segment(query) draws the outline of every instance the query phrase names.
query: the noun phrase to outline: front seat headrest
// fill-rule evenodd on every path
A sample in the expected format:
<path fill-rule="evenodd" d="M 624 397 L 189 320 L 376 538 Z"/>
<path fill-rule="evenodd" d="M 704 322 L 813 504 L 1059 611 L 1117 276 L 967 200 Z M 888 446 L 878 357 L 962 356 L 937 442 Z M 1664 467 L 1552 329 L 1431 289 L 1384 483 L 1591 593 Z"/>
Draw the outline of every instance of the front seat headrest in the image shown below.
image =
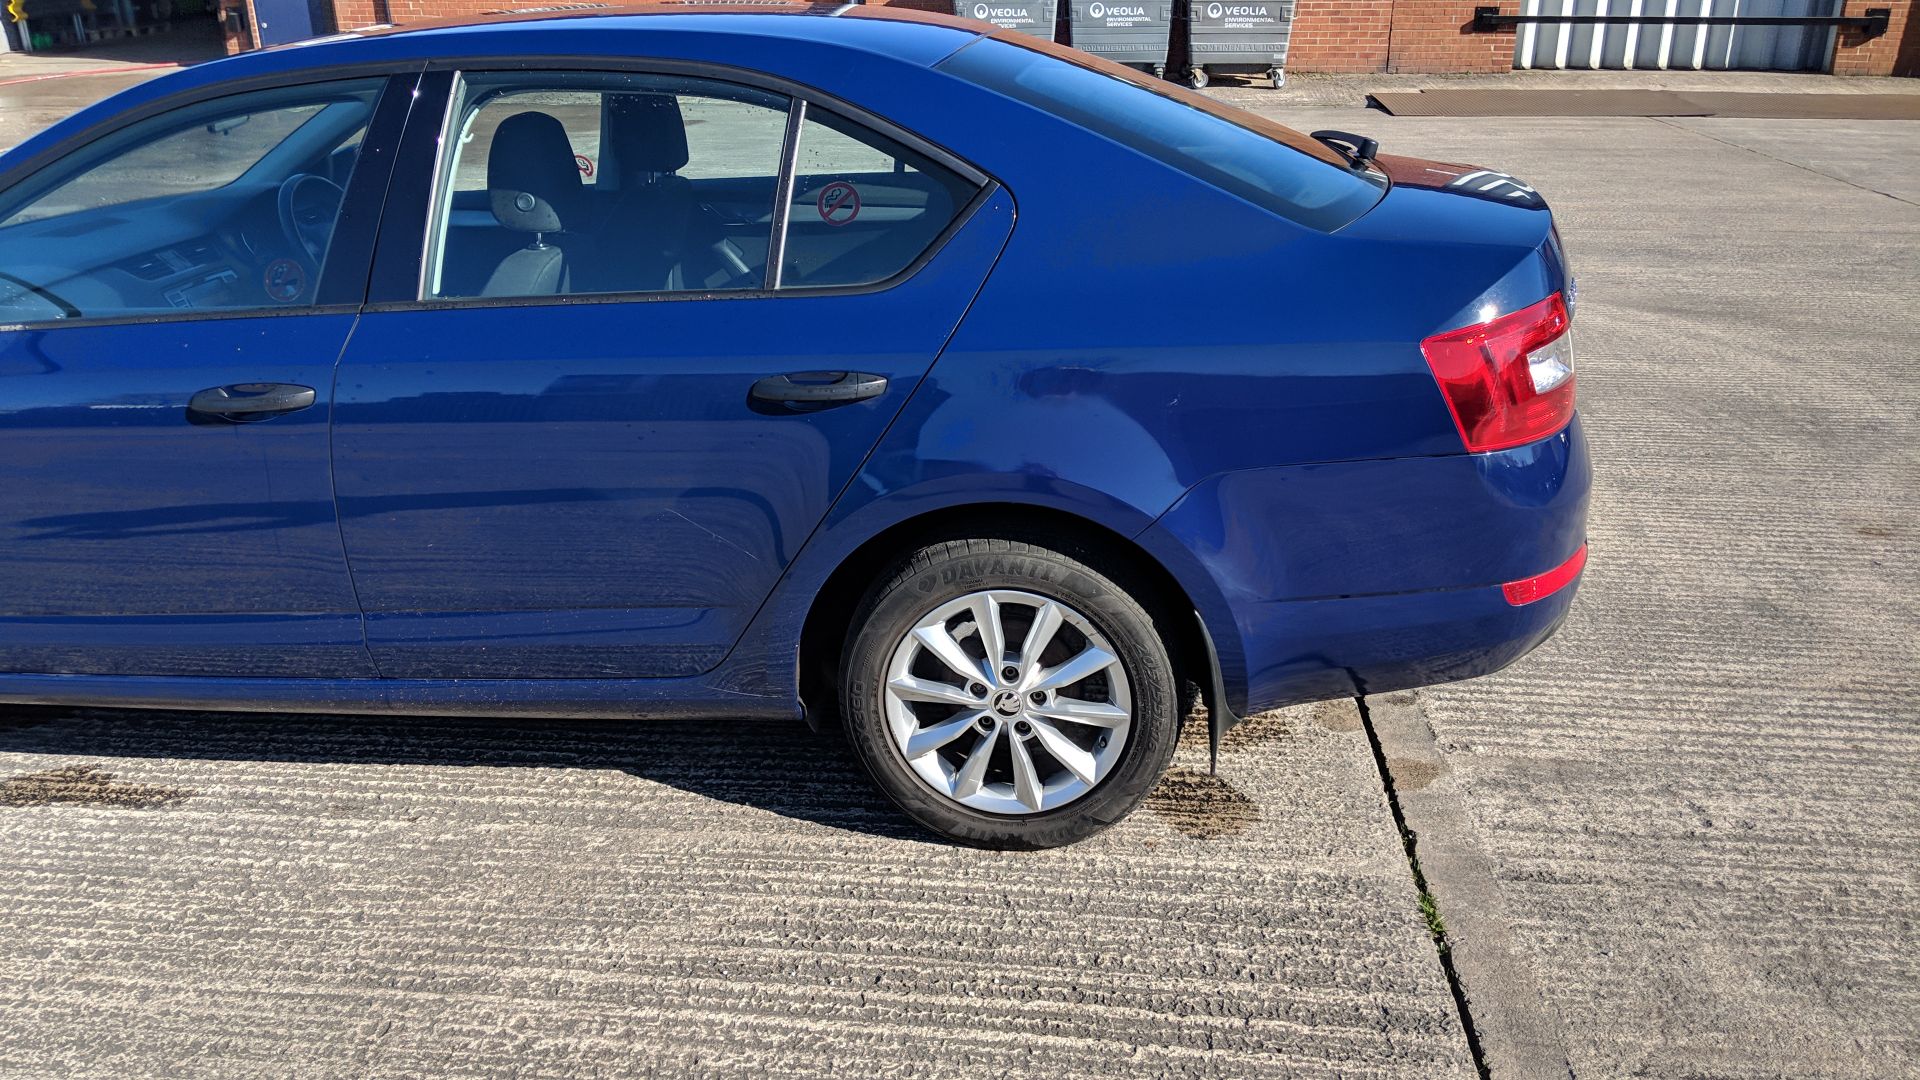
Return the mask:
<path fill-rule="evenodd" d="M 582 197 L 582 182 L 571 145 L 563 125 L 553 116 L 539 112 L 524 112 L 510 116 L 498 125 L 488 157 L 488 185 L 492 212 L 502 227 L 532 234 L 562 232 L 575 217 Z"/>
<path fill-rule="evenodd" d="M 674 173 L 689 162 L 689 152 L 685 125 L 677 98 L 671 95 L 627 93 L 609 96 L 602 143 L 612 150 L 624 184 L 628 179 L 647 174 Z"/>

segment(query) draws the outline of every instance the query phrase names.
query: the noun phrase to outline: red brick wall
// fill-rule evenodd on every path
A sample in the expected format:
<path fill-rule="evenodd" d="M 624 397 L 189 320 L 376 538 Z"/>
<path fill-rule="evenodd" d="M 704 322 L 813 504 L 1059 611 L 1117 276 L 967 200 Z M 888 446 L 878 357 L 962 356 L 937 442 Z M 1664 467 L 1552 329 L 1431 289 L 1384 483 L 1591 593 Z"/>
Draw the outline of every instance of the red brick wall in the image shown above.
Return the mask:
<path fill-rule="evenodd" d="M 1296 0 L 1285 66 L 1292 71 L 1348 73 L 1378 72 L 1385 69 L 1394 0 Z"/>
<path fill-rule="evenodd" d="M 1296 72 L 1403 72 L 1408 73 L 1499 72 L 1512 67 L 1514 32 L 1467 33 L 1473 8 L 1484 0 L 1297 0 L 1287 67 Z M 1915 0 L 1846 0 L 1845 15 L 1862 15 L 1868 7 L 1891 7 L 1893 16 L 1887 33 L 1871 40 L 1858 30 L 1841 32 L 1832 67 L 1836 75 L 1920 75 L 1920 20 L 1909 19 Z M 1520 7 L 1514 0 L 1504 0 L 1502 11 L 1513 12 Z"/>
<path fill-rule="evenodd" d="M 1511 69 L 1514 44 L 1513 32 L 1468 33 L 1476 0 L 1297 0 L 1286 66 L 1289 70 L 1305 72 L 1493 72 Z"/>
<path fill-rule="evenodd" d="M 408 0 L 332 0 L 337 27 L 343 30 L 387 23 L 405 23 L 445 17 L 470 15 L 524 6 L 538 6 L 536 0 Z M 867 0 L 877 6 L 892 5 L 951 13 L 951 0 Z"/>
<path fill-rule="evenodd" d="M 345 30 L 375 25 L 386 21 L 375 9 L 373 0 L 335 0 L 333 5 L 336 27 L 340 30 Z"/>
<path fill-rule="evenodd" d="M 1475 3 L 1492 0 L 1297 0 L 1286 68 L 1296 72 L 1377 72 L 1430 73 L 1503 71 L 1512 68 L 1515 32 L 1468 33 Z M 1891 6 L 1893 14 L 1889 32 L 1871 40 L 1856 31 L 1842 31 L 1834 62 L 1835 75 L 1920 74 L 1920 21 L 1908 19 L 1915 0 L 1847 0 L 1845 14 L 1860 15 L 1869 7 Z M 342 30 L 388 22 L 403 23 L 446 16 L 474 14 L 514 6 L 512 0 L 334 0 L 336 24 Z M 874 3 L 951 12 L 951 0 L 870 0 Z M 1519 10 L 1515 0 L 1502 2 L 1503 11 Z"/>
<path fill-rule="evenodd" d="M 1859 30 L 1841 30 L 1834 58 L 1833 73 L 1837 75 L 1920 75 L 1920 24 L 1910 19 L 1914 0 L 1848 0 L 1842 13 L 1849 16 L 1863 16 L 1867 8 L 1891 8 L 1890 26 L 1885 34 L 1871 39 Z"/>
<path fill-rule="evenodd" d="M 1512 29 L 1489 33 L 1470 32 L 1474 0 L 1395 0 L 1392 7 L 1391 34 L 1385 70 L 1392 72 L 1423 73 L 1458 72 L 1498 72 L 1512 69 L 1515 39 Z"/>

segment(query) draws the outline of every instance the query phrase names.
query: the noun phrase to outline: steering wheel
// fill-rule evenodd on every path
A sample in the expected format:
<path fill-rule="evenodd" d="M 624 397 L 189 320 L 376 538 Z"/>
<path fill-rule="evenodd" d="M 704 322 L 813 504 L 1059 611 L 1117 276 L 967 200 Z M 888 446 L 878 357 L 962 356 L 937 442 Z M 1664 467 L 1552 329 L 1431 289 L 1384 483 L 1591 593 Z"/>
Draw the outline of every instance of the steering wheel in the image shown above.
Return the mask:
<path fill-rule="evenodd" d="M 344 190 L 330 179 L 316 174 L 297 173 L 285 179 L 278 191 L 278 217 L 287 242 L 311 274 L 316 274 L 323 258 L 344 196 Z"/>

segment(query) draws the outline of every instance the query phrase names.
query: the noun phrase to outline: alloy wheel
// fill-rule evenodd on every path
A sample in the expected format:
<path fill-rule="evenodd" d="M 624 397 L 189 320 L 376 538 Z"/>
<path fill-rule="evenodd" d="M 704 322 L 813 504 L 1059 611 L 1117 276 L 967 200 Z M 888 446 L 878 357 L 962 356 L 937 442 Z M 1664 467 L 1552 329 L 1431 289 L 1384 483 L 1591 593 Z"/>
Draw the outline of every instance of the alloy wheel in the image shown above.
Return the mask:
<path fill-rule="evenodd" d="M 885 716 L 896 748 L 918 778 L 937 793 L 976 810 L 1005 815 L 1028 815 L 1059 808 L 1087 794 L 1109 773 L 1125 747 L 1133 717 L 1127 675 L 1112 644 L 1089 619 L 1066 603 L 1030 592 L 998 589 L 974 592 L 940 605 L 920 618 L 892 651 L 884 693 Z"/>

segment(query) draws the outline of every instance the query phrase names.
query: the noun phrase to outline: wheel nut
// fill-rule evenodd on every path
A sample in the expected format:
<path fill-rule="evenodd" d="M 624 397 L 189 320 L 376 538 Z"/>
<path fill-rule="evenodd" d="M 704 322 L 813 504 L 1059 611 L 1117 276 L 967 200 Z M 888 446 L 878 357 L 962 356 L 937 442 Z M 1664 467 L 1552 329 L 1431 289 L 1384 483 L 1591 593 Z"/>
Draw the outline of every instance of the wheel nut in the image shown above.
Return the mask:
<path fill-rule="evenodd" d="M 1003 680 L 1010 683 L 1016 681 L 1019 677 L 1019 669 L 1010 665 L 1003 668 L 1001 673 Z"/>
<path fill-rule="evenodd" d="M 968 688 L 968 692 L 973 696 L 977 698 L 984 697 L 987 693 L 987 687 L 979 683 L 971 683 Z"/>
<path fill-rule="evenodd" d="M 1030 699 L 1031 703 L 1037 706 L 1044 706 L 1046 702 L 1046 693 L 1039 691 L 1035 691 L 1030 694 Z"/>
<path fill-rule="evenodd" d="M 982 716 L 978 721 L 978 726 L 984 731 L 991 731 L 996 727 L 997 721 L 993 716 Z"/>
<path fill-rule="evenodd" d="M 1028 721 L 1023 719 L 1016 722 L 1014 726 L 1016 734 L 1023 738 L 1032 734 L 1032 727 Z"/>

